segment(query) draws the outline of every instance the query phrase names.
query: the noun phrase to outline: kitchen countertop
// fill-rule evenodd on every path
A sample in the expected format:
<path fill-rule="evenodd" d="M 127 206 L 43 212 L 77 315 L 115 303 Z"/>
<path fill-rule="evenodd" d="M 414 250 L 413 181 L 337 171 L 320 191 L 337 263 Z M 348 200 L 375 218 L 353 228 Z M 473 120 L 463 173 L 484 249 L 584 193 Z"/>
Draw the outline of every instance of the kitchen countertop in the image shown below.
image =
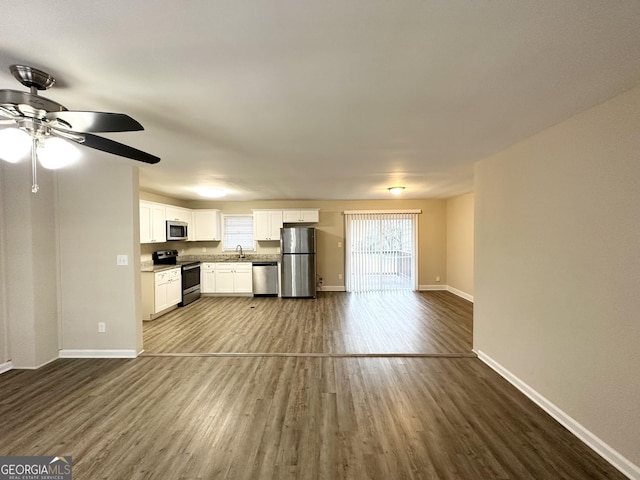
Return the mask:
<path fill-rule="evenodd" d="M 239 259 L 237 254 L 214 254 L 210 255 L 179 255 L 178 258 L 181 261 L 194 261 L 218 263 L 229 262 L 247 263 L 258 262 L 278 262 L 282 259 L 280 254 L 247 254 L 243 259 Z M 153 261 L 146 261 L 141 263 L 141 271 L 154 273 L 178 267 L 180 265 L 153 265 Z"/>
<path fill-rule="evenodd" d="M 141 265 L 141 272 L 147 272 L 156 273 L 162 271 L 169 270 L 175 268 L 180 268 L 180 265 L 153 265 L 152 261 L 147 262 L 143 262 Z"/>

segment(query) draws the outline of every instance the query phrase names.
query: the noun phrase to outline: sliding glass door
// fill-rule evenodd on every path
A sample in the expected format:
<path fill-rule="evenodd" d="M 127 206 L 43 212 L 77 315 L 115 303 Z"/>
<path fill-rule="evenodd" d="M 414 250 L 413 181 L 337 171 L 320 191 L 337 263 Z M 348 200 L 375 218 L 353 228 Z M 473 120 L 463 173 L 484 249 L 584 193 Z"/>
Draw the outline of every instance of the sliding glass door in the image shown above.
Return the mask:
<path fill-rule="evenodd" d="M 353 292 L 394 290 L 417 290 L 417 213 L 357 212 L 345 212 L 346 252 L 346 291 Z"/>

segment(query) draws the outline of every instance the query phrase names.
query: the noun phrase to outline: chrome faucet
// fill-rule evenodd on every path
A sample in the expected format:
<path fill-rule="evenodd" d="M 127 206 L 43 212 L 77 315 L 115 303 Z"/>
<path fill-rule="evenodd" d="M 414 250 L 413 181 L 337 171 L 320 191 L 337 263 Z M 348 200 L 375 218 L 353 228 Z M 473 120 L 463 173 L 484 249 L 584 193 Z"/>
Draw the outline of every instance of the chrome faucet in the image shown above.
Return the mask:
<path fill-rule="evenodd" d="M 238 252 L 238 248 L 240 251 L 239 258 L 242 259 L 245 257 L 243 250 L 241 245 L 237 245 L 235 251 Z"/>

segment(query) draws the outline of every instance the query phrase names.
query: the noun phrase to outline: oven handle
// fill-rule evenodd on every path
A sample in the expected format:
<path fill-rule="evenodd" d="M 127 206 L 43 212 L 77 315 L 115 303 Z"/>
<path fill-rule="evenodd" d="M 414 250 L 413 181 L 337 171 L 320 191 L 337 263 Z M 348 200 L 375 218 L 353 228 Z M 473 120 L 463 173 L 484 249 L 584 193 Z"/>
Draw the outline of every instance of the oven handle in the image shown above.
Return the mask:
<path fill-rule="evenodd" d="M 200 266 L 198 263 L 197 265 L 187 266 L 183 266 L 183 271 L 191 270 L 193 269 L 200 268 Z"/>

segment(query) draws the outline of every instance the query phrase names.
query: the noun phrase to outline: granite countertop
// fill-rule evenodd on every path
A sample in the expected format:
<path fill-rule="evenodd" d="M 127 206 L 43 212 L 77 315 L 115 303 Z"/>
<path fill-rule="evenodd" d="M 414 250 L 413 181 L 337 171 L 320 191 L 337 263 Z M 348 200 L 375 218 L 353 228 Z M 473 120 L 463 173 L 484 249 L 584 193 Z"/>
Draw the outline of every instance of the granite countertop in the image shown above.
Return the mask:
<path fill-rule="evenodd" d="M 239 254 L 212 254 L 210 255 L 179 255 L 178 258 L 181 261 L 194 261 L 220 263 L 225 262 L 237 262 L 241 263 L 264 262 L 278 262 L 282 259 L 280 254 L 247 254 L 243 259 L 239 259 Z M 153 261 L 146 261 L 141 263 L 141 272 L 157 272 L 174 268 L 176 268 L 176 265 L 153 265 Z"/>
<path fill-rule="evenodd" d="M 161 271 L 168 270 L 175 268 L 180 268 L 180 265 L 153 265 L 152 260 L 147 262 L 141 262 L 141 272 L 147 272 L 156 273 Z"/>

